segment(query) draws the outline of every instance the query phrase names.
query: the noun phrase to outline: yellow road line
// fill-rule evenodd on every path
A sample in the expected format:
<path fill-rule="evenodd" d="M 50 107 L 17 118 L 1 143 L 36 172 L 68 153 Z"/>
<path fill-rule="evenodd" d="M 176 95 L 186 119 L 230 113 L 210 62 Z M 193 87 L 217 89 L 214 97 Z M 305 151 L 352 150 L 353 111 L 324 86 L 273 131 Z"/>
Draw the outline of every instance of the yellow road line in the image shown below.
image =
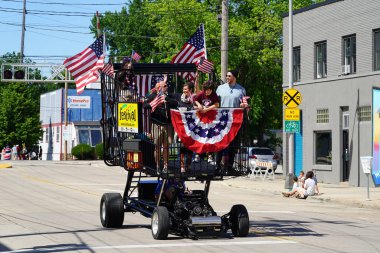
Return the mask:
<path fill-rule="evenodd" d="M 8 163 L 1 163 L 0 165 L 0 169 L 11 168 L 12 168 L 12 164 Z"/>

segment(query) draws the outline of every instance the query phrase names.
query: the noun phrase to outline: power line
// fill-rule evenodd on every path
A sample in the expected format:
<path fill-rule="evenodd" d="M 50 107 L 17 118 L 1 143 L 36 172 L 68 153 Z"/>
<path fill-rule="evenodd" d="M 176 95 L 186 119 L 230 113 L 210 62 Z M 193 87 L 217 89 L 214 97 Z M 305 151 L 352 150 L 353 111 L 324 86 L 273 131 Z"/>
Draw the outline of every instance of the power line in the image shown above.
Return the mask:
<path fill-rule="evenodd" d="M 50 2 L 46 2 L 32 1 L 28 1 L 28 5 L 29 3 L 36 4 L 53 5 L 60 5 L 77 6 L 107 6 L 114 5 L 112 6 L 120 5 L 124 5 L 127 3 L 109 3 L 105 4 L 87 3 L 68 3 Z M 0 1 L 5 2 L 24 2 L 21 0 L 0 0 Z"/>

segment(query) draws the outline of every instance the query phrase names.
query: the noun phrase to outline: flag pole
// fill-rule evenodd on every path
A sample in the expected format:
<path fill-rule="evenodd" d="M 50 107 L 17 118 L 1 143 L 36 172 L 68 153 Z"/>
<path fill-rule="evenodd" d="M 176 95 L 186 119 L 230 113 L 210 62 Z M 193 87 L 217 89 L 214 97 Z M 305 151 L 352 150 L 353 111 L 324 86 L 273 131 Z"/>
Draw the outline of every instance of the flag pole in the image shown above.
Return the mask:
<path fill-rule="evenodd" d="M 204 44 L 205 54 L 205 59 L 207 59 L 207 50 L 206 45 L 205 32 L 204 25 L 202 22 L 201 25 L 203 29 Z"/>

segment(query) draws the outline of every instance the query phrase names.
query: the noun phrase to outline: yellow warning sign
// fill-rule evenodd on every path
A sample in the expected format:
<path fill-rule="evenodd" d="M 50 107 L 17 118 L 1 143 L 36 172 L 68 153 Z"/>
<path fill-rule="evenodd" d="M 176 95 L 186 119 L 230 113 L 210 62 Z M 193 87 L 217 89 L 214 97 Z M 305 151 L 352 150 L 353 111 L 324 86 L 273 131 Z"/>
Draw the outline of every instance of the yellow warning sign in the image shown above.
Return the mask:
<path fill-rule="evenodd" d="M 302 101 L 302 97 L 300 92 L 298 90 L 291 88 L 293 89 L 288 89 L 283 93 L 283 97 L 282 97 L 284 105 L 288 107 L 289 108 L 295 108 L 299 106 L 297 105 L 300 105 Z"/>
<path fill-rule="evenodd" d="M 118 106 L 118 131 L 123 132 L 138 133 L 139 128 L 138 105 L 137 103 L 119 103 Z"/>
<path fill-rule="evenodd" d="M 284 120 L 293 120 L 295 121 L 300 120 L 300 109 L 296 108 L 295 109 L 285 108 Z"/>

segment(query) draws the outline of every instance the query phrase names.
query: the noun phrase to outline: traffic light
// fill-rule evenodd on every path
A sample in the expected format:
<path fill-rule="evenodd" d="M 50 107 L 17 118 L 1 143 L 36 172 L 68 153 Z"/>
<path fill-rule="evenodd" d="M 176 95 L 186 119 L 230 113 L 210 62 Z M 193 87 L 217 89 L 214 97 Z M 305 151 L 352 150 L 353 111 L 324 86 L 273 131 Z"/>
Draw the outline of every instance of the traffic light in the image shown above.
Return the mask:
<path fill-rule="evenodd" d="M 14 74 L 14 78 L 17 79 L 24 79 L 25 75 L 25 72 L 22 70 L 17 70 Z"/>
<path fill-rule="evenodd" d="M 6 79 L 12 79 L 13 74 L 11 70 L 5 70 L 3 74 L 3 78 Z"/>
<path fill-rule="evenodd" d="M 15 79 L 22 80 L 20 79 L 25 79 L 25 74 L 24 70 L 18 70 L 13 73 L 12 70 L 8 70 L 10 69 L 3 71 L 3 79 L 7 79 L 10 80 Z"/>

